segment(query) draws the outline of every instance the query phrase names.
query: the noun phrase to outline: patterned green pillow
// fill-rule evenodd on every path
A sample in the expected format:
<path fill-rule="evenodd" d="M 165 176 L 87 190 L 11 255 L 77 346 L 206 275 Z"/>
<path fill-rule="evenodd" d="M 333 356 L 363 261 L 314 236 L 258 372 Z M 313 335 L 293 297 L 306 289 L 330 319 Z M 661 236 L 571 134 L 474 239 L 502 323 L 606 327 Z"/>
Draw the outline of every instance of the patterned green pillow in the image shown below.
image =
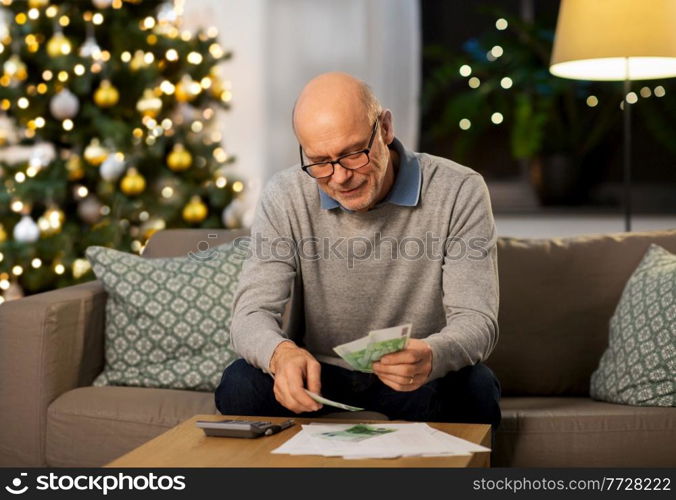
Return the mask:
<path fill-rule="evenodd" d="M 626 284 L 619 303 L 610 321 L 609 344 L 600 361 L 599 367 L 591 376 L 590 393 L 592 398 L 616 403 L 643 406 L 676 406 L 676 256 L 655 244 L 651 244 L 639 265 Z"/>
<path fill-rule="evenodd" d="M 94 386 L 116 385 L 213 391 L 217 386 L 223 371 L 238 356 L 231 350 L 229 330 L 233 297 L 245 254 L 244 247 L 230 243 L 217 247 L 203 255 L 191 254 L 184 257 L 150 259 L 100 246 L 92 246 L 86 249 L 86 256 L 92 265 L 93 270 L 107 292 L 105 336 L 105 369 L 93 382 Z"/>

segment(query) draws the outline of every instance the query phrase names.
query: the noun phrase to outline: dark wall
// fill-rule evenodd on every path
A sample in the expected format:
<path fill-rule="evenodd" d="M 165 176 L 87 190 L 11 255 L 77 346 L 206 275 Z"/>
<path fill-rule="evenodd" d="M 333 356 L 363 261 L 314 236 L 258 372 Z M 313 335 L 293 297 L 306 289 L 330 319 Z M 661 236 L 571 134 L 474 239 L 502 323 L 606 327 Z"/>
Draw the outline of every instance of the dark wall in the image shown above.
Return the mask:
<path fill-rule="evenodd" d="M 494 26 L 495 19 L 477 11 L 480 6 L 496 6 L 515 14 L 520 14 L 523 2 L 519 0 L 473 1 L 451 0 L 421 0 L 423 45 L 434 44 L 443 44 L 460 52 L 465 41 Z M 635 184 L 651 184 L 674 187 L 673 207 L 665 207 L 666 211 L 676 211 L 676 159 L 675 148 L 670 150 L 654 138 L 639 110 L 634 109 L 632 119 L 633 139 L 633 164 L 632 179 Z M 508 130 L 504 127 L 496 127 L 486 138 L 481 147 L 475 147 L 468 153 L 464 163 L 480 172 L 489 180 L 501 180 L 519 177 L 519 163 L 512 158 L 509 148 Z M 599 186 L 622 182 L 622 116 L 618 109 L 617 120 L 605 146 L 593 161 L 601 163 L 595 174 L 597 178 L 590 181 Z M 452 158 L 452 145 L 448 139 L 431 139 L 428 133 L 430 122 L 423 115 L 420 128 L 420 149 L 429 153 Z M 531 4 L 538 19 L 547 23 L 554 29 L 558 12 L 559 0 L 535 0 Z M 659 99 L 652 97 L 651 106 L 663 106 L 668 98 L 671 104 L 676 96 L 676 78 L 657 81 L 634 82 L 632 89 L 638 92 L 641 87 L 662 85 L 667 91 L 666 96 Z M 422 70 L 423 84 L 432 69 L 429 60 L 423 57 Z M 585 201 L 591 205 L 601 202 L 592 198 Z"/>

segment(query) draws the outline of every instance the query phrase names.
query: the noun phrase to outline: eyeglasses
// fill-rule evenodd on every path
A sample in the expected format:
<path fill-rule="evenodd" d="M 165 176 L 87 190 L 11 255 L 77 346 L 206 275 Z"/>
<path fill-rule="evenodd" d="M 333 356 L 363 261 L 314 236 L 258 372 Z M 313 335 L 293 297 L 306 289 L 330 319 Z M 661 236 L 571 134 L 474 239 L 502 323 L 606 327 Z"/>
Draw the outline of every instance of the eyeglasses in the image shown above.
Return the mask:
<path fill-rule="evenodd" d="M 330 177 L 334 172 L 334 166 L 337 162 L 344 168 L 350 170 L 355 170 L 363 167 L 369 164 L 370 160 L 369 155 L 375 136 L 379 119 L 376 119 L 366 148 L 362 150 L 349 153 L 341 156 L 335 160 L 331 161 L 326 161 L 314 163 L 308 165 L 304 165 L 303 152 L 302 146 L 299 147 L 301 162 L 301 168 L 309 175 L 314 178 L 321 178 Z"/>

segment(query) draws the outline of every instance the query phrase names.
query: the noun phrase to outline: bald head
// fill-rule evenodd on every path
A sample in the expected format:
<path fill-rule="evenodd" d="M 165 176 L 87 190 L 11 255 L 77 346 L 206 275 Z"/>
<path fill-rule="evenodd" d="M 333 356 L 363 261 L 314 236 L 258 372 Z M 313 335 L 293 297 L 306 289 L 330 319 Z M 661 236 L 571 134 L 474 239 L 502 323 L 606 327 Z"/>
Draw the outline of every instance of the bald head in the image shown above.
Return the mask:
<path fill-rule="evenodd" d="M 339 126 L 353 127 L 370 126 L 381 112 L 380 104 L 370 88 L 366 83 L 346 73 L 338 72 L 331 72 L 322 74 L 314 78 L 304 87 L 299 96 L 294 107 L 292 120 L 294 132 L 302 143 L 301 137 L 307 129 L 325 126 L 332 128 Z"/>

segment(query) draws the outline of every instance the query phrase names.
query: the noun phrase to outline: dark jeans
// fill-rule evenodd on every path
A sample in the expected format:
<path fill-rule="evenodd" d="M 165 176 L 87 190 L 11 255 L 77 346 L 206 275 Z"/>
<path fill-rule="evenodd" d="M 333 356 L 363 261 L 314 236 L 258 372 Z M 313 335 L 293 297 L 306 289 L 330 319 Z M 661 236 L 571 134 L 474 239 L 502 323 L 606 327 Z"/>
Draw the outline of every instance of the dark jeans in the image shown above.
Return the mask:
<path fill-rule="evenodd" d="M 482 363 L 467 367 L 430 382 L 415 391 L 403 392 L 396 391 L 383 384 L 374 374 L 352 371 L 322 362 L 321 377 L 321 394 L 328 399 L 382 413 L 394 420 L 441 422 L 484 423 L 491 424 L 494 436 L 501 419 L 499 403 L 501 390 L 499 382 L 491 370 Z M 274 379 L 240 358 L 225 369 L 220 384 L 215 393 L 215 405 L 222 414 L 256 416 L 289 416 L 312 417 L 342 411 L 325 405 L 319 411 L 296 415 L 276 401 L 273 391 Z"/>

